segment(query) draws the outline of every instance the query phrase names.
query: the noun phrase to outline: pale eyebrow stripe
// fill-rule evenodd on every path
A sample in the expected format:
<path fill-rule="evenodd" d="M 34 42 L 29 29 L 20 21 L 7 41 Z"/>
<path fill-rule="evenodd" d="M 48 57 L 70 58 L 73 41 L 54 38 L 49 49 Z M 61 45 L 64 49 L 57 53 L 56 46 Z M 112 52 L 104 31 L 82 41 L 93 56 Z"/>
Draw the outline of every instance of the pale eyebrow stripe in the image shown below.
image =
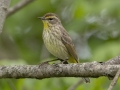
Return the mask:
<path fill-rule="evenodd" d="M 55 16 L 46 16 L 46 20 L 48 18 L 58 18 Z"/>

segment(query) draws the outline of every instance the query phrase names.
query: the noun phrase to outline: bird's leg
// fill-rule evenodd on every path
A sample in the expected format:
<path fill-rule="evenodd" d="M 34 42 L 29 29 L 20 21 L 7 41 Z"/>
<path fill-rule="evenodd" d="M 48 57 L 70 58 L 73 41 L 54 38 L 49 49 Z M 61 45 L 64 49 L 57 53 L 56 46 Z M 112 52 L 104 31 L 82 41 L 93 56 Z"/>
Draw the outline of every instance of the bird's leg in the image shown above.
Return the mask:
<path fill-rule="evenodd" d="M 40 65 L 43 64 L 55 61 L 62 61 L 58 58 L 52 60 L 50 60 L 40 63 Z"/>
<path fill-rule="evenodd" d="M 64 64 L 68 64 L 68 61 L 67 63 L 68 59 L 65 60 L 58 58 L 55 59 L 47 61 L 45 61 L 45 63 L 47 63 L 55 61 L 60 61 Z M 43 62 L 43 63 L 44 63 L 44 62 Z"/>
<path fill-rule="evenodd" d="M 51 60 L 45 62 L 49 63 L 47 62 L 59 61 L 61 59 L 58 58 Z"/>
<path fill-rule="evenodd" d="M 67 60 L 69 59 L 64 60 L 62 59 L 57 58 L 52 60 L 51 60 L 40 63 L 39 65 L 48 64 L 50 62 L 57 61 L 61 61 L 62 64 L 68 64 Z"/>

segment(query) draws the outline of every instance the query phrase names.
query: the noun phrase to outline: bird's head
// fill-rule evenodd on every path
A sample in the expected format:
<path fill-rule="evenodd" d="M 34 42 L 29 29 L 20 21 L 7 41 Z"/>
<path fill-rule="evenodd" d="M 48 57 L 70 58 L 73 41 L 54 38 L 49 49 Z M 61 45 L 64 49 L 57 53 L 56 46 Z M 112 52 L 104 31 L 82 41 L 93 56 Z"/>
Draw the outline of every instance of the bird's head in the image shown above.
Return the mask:
<path fill-rule="evenodd" d="M 43 21 L 44 27 L 45 28 L 50 27 L 48 26 L 53 26 L 57 24 L 61 24 L 61 22 L 57 15 L 53 13 L 48 13 L 46 14 L 42 17 L 37 17 L 39 18 Z"/>

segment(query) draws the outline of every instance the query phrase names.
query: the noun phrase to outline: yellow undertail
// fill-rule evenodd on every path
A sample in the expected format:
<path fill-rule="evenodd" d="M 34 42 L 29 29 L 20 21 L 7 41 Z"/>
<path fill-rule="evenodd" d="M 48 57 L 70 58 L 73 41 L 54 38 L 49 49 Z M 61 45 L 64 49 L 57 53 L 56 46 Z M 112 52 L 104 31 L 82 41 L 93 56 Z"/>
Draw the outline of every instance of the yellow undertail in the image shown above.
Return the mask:
<path fill-rule="evenodd" d="M 70 63 L 77 63 L 79 62 L 72 57 L 70 57 L 68 61 Z"/>

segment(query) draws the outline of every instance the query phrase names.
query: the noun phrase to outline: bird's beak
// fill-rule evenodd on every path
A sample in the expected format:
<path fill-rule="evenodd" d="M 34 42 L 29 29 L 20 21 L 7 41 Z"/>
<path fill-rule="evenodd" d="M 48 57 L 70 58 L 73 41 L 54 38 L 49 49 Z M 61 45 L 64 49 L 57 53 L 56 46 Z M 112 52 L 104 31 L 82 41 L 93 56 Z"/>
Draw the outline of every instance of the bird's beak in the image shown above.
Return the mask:
<path fill-rule="evenodd" d="M 45 18 L 43 17 L 38 17 L 38 19 L 45 20 Z"/>

